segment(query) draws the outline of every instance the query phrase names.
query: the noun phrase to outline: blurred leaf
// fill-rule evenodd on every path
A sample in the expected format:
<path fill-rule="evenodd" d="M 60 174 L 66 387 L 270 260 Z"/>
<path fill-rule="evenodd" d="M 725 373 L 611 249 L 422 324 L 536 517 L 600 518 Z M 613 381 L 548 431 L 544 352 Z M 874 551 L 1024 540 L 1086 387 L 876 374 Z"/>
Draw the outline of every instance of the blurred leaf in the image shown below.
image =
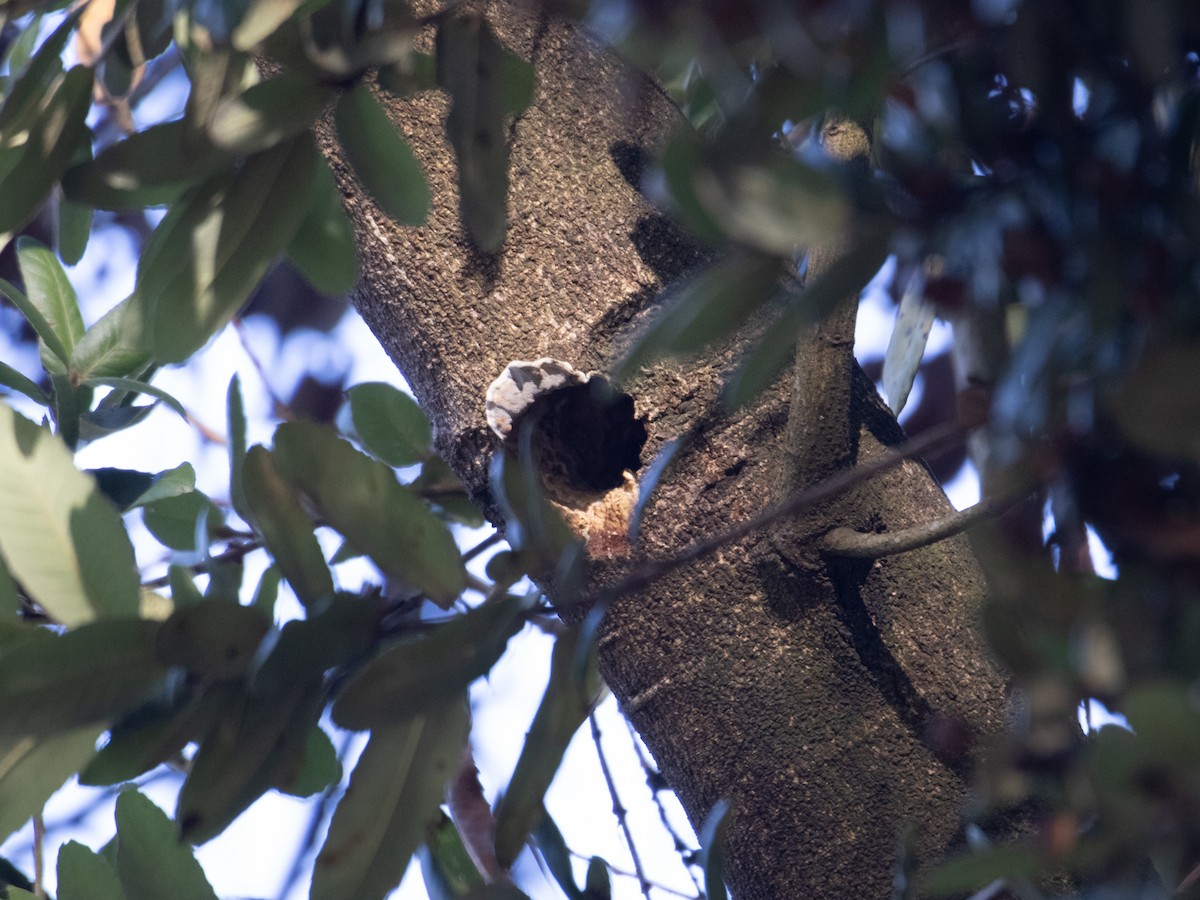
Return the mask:
<path fill-rule="evenodd" d="M 138 607 L 138 578 L 132 547 L 119 515 L 98 490 L 93 479 L 76 469 L 69 451 L 57 438 L 0 403 L 0 549 L 12 573 L 40 605 L 56 620 L 71 627 L 102 616 L 135 615 Z"/>
<path fill-rule="evenodd" d="M 150 358 L 143 340 L 142 304 L 134 297 L 128 297 L 109 310 L 86 331 L 71 350 L 69 358 L 69 369 L 79 381 L 95 378 L 131 376 L 144 370 Z"/>
<path fill-rule="evenodd" d="M 178 608 L 161 626 L 157 641 L 158 657 L 167 664 L 181 666 L 203 681 L 237 678 L 247 673 L 261 642 L 272 625 L 259 609 L 210 599 Z"/>
<path fill-rule="evenodd" d="M 57 191 L 56 242 L 59 254 L 66 265 L 74 266 L 81 260 L 85 252 L 93 225 L 94 211 L 90 205 L 79 203 L 68 198 L 62 190 Z M 71 164 L 86 164 L 92 160 L 91 140 L 85 140 L 80 143 L 79 148 Z"/>
<path fill-rule="evenodd" d="M 327 165 L 318 163 L 312 189 L 312 198 L 307 212 L 287 249 L 288 257 L 304 277 L 319 291 L 330 296 L 339 296 L 352 290 L 358 278 L 358 260 L 353 228 L 343 206 L 341 194 Z"/>
<path fill-rule="evenodd" d="M 55 432 L 57 436 L 69 450 L 73 451 L 78 447 L 80 436 L 81 410 L 86 409 L 90 402 L 91 392 L 84 387 L 75 385 L 69 375 L 64 372 L 54 372 L 50 374 L 52 403 L 50 411 L 55 424 Z"/>
<path fill-rule="evenodd" d="M 422 461 L 431 454 L 432 427 L 424 413 L 412 397 L 389 384 L 381 382 L 357 384 L 348 391 L 355 431 L 365 446 L 374 456 L 393 467 L 402 467 Z"/>
<path fill-rule="evenodd" d="M 198 692 L 188 691 L 177 697 L 156 698 L 125 716 L 112 726 L 108 740 L 79 774 L 80 784 L 99 786 L 116 784 L 134 779 L 175 756 L 192 740 L 199 741 L 205 736 L 236 694 L 237 687 L 228 684 Z"/>
<path fill-rule="evenodd" d="M 1160 343 L 1148 347 L 1126 378 L 1108 397 L 1109 406 L 1125 437 L 1141 449 L 1173 459 L 1200 460 L 1200 398 L 1191 390 L 1175 390 L 1172 386 L 1190 383 L 1200 365 L 1200 343 Z"/>
<path fill-rule="evenodd" d="M 0 134 L 7 136 L 28 127 L 30 121 L 39 114 L 41 101 L 49 94 L 54 82 L 62 71 L 61 55 L 72 32 L 76 26 L 83 12 L 81 7 L 70 12 L 40 46 L 24 70 L 10 87 L 0 110 Z M 14 46 L 10 62 L 20 64 L 20 50 Z M 31 43 L 37 39 L 35 34 L 28 39 Z"/>
<path fill-rule="evenodd" d="M 884 358 L 882 374 L 883 389 L 893 414 L 898 416 L 905 405 L 921 363 L 936 313 L 936 307 L 923 297 L 923 279 L 916 278 L 903 295 L 899 306 L 895 323 Z"/>
<path fill-rule="evenodd" d="M 483 527 L 486 523 L 484 516 L 468 497 L 466 489 L 456 475 L 437 454 L 431 453 L 423 462 L 420 475 L 409 484 L 410 488 L 431 502 L 443 518 L 474 528 Z"/>
<path fill-rule="evenodd" d="M 571 862 L 571 855 L 561 832 L 551 816 L 544 810 L 531 836 L 535 842 L 537 849 L 550 873 L 570 900 L 579 900 L 581 893 L 574 880 Z"/>
<path fill-rule="evenodd" d="M 127 900 L 119 879 L 114 868 L 102 857 L 83 844 L 71 840 L 60 846 L 57 860 L 58 900 Z"/>
<path fill-rule="evenodd" d="M 532 605 L 532 597 L 505 596 L 486 603 L 435 628 L 423 637 L 394 644 L 356 673 L 333 704 L 332 717 L 341 728 L 362 730 L 395 723 L 444 704 L 447 698 L 461 694 L 472 681 L 488 672 L 503 652 L 510 637 L 522 628 L 524 614 Z"/>
<path fill-rule="evenodd" d="M 233 46 L 239 50 L 248 51 L 267 38 L 299 9 L 306 5 L 305 0 L 251 0 L 238 24 L 234 27 L 231 37 Z"/>
<path fill-rule="evenodd" d="M 434 89 L 438 86 L 436 63 L 434 55 L 412 51 L 402 62 L 380 68 L 377 77 L 379 86 L 390 93 L 400 97 L 405 97 L 422 91 Z"/>
<path fill-rule="evenodd" d="M 420 225 L 425 221 L 431 202 L 430 191 L 423 171 L 406 140 L 394 126 L 365 83 L 360 83 L 342 95 L 337 104 L 335 118 L 338 135 L 347 158 L 364 187 L 383 211 L 401 225 Z"/>
<path fill-rule="evenodd" d="M 261 577 L 251 604 L 269 617 L 273 618 L 275 604 L 277 599 L 279 585 L 281 578 L 280 571 L 276 565 L 270 565 L 263 573 Z"/>
<path fill-rule="evenodd" d="M 102 729 L 94 725 L 50 735 L 41 735 L 14 733 L 0 736 L 0 841 L 5 840 L 42 809 L 45 803 L 91 756 Z"/>
<path fill-rule="evenodd" d="M 270 788 L 295 783 L 303 766 L 310 731 L 319 716 L 321 701 L 321 681 L 298 671 L 297 677 L 277 691 L 252 693 L 238 706 L 229 710 L 222 721 L 203 740 L 192 762 L 192 768 L 179 794 L 176 816 L 182 838 L 196 844 L 204 843 L 221 832 L 252 803 Z"/>
<path fill-rule="evenodd" d="M 283 575 L 292 587 L 301 603 L 309 607 L 333 593 L 332 577 L 315 534 L 313 521 L 304 510 L 291 485 L 280 476 L 271 453 L 261 446 L 255 446 L 246 454 L 244 488 L 250 519 L 263 536 L 263 540 Z"/>
<path fill-rule="evenodd" d="M 467 736 L 468 715 L 464 696 L 452 697 L 444 707 L 402 723 L 374 730 L 351 776 L 349 786 L 333 815 L 326 840 L 313 868 L 311 900 L 380 900 L 399 883 L 413 853 L 425 837 L 428 821 L 435 816 L 448 778 L 452 776 Z"/>
<path fill-rule="evenodd" d="M 309 200 L 308 185 L 317 164 L 317 152 L 310 136 L 302 135 L 249 158 L 233 176 L 220 175 L 200 186 L 170 210 L 147 242 L 138 266 L 138 293 L 147 304 L 151 350 L 161 362 L 180 362 L 197 350 L 238 312 L 278 254 L 286 248 L 304 216 Z"/>
<path fill-rule="evenodd" d="M 236 373 L 230 380 L 226 396 L 227 443 L 230 471 L 230 491 L 231 501 L 235 511 L 244 519 L 249 521 L 248 503 L 246 497 L 243 474 L 245 459 L 247 451 L 247 422 L 239 379 Z"/>
<path fill-rule="evenodd" d="M 173 120 L 141 130 L 107 147 L 92 161 L 73 166 L 63 177 L 63 191 L 73 201 L 106 210 L 135 210 L 177 201 L 187 188 L 202 178 L 230 165 L 232 160 L 202 137 L 195 134 L 185 120 Z"/>
<path fill-rule="evenodd" d="M 219 509 L 209 498 L 198 490 L 151 501 L 143 506 L 143 521 L 147 528 L 162 544 L 174 550 L 191 552 L 197 550 L 196 541 L 197 524 L 202 514 L 206 517 L 209 536 L 222 524 L 223 518 Z"/>
<path fill-rule="evenodd" d="M 17 587 L 1 555 L 0 558 L 0 619 L 13 620 L 18 615 L 21 605 Z"/>
<path fill-rule="evenodd" d="M 303 755 L 303 762 L 291 781 L 282 782 L 276 786 L 285 793 L 298 797 L 309 797 L 340 781 L 342 769 L 336 750 L 326 732 L 318 724 L 309 729 Z"/>
<path fill-rule="evenodd" d="M 527 736 L 511 780 L 496 809 L 496 855 L 502 867 L 510 868 L 529 836 L 545 814 L 543 798 L 560 766 L 564 754 L 573 736 L 595 707 L 601 690 L 594 647 L 587 648 L 582 672 L 580 666 L 581 640 L 590 640 L 580 625 L 574 625 L 557 638 L 552 656 L 550 679 Z"/>
<path fill-rule="evenodd" d="M 110 619 L 85 625 L 50 640 L 22 642 L 0 656 L 0 734 L 37 735 L 59 732 L 106 720 L 142 702 L 167 672 L 155 653 L 155 642 L 161 623 L 138 619 Z"/>
<path fill-rule="evenodd" d="M 729 800 L 721 799 L 715 804 L 706 817 L 698 836 L 700 844 L 700 857 L 699 862 L 704 872 L 706 897 L 715 900 L 726 900 L 728 894 L 725 885 L 725 848 L 729 826 L 732 818 Z"/>
<path fill-rule="evenodd" d="M 281 425 L 275 435 L 276 462 L 283 476 L 303 490 L 331 525 L 371 557 L 386 574 L 428 594 L 430 598 L 447 609 L 465 586 L 465 573 L 457 546 L 446 526 L 431 513 L 422 502 L 398 483 L 393 472 L 385 465 L 362 454 L 327 427 L 307 422 L 292 422 Z"/>
<path fill-rule="evenodd" d="M 21 393 L 39 405 L 46 406 L 50 404 L 51 399 L 37 384 L 9 365 L 0 360 L 0 385 Z"/>
<path fill-rule="evenodd" d="M 155 409 L 157 404 L 140 406 L 116 406 L 109 408 L 99 408 L 83 414 L 80 418 L 80 440 L 89 441 L 127 429 L 141 422 Z"/>
<path fill-rule="evenodd" d="M 696 353 L 712 343 L 727 337 L 743 325 L 747 319 L 776 293 L 784 272 L 777 258 L 752 254 L 740 254 L 726 259 L 687 282 L 673 299 L 667 308 L 639 338 L 621 363 L 613 377 L 617 380 L 628 378 L 647 363 L 664 356 L 679 356 Z"/>
<path fill-rule="evenodd" d="M 311 128 L 315 120 L 334 97 L 333 91 L 293 72 L 284 71 L 218 103 L 207 132 L 215 146 L 233 155 L 246 155 L 268 149 Z"/>
<path fill-rule="evenodd" d="M 583 545 L 547 500 L 542 489 L 541 479 L 534 465 L 527 445 L 521 445 L 526 458 L 520 460 L 508 451 L 494 453 L 491 462 L 490 483 L 494 496 L 504 512 L 506 539 L 519 555 L 526 570 L 539 577 L 553 574 L 561 591 L 559 602 L 568 602 L 578 586 Z"/>
<path fill-rule="evenodd" d="M 857 295 L 874 276 L 886 260 L 888 253 L 888 235 L 867 238 L 839 259 L 822 275 L 805 287 L 767 331 L 759 343 L 748 352 L 742 363 L 726 385 L 724 395 L 726 404 L 733 408 L 741 407 L 757 396 L 778 377 L 783 368 L 793 359 L 798 335 L 803 328 L 819 321 L 843 299 L 851 295 Z"/>
<path fill-rule="evenodd" d="M 979 852 L 961 855 L 947 860 L 928 872 L 920 887 L 920 896 L 941 897 L 957 896 L 981 889 L 997 879 L 1036 878 L 1047 870 L 1046 863 L 1036 848 L 1027 844 L 1019 844 L 990 848 Z"/>
<path fill-rule="evenodd" d="M 41 351 L 42 362 L 47 371 L 52 373 L 65 371 L 65 364 L 69 359 L 73 348 L 85 331 L 77 296 L 61 265 L 53 252 L 32 238 L 22 237 L 16 243 L 17 257 L 27 297 L 48 323 L 58 341 L 58 346 L 43 344 Z"/>
<path fill-rule="evenodd" d="M 582 895 L 585 900 L 609 900 L 612 894 L 611 881 L 606 861 L 602 857 L 594 856 L 589 860 L 584 889 Z M 716 897 L 716 895 L 709 894 L 708 897 Z"/>
<path fill-rule="evenodd" d="M 173 900 L 218 900 L 189 848 L 179 842 L 174 822 L 150 800 L 135 790 L 125 790 L 118 796 L 116 806 L 117 838 L 117 869 L 127 900 L 160 900 L 169 896 Z"/>
<path fill-rule="evenodd" d="M 91 104 L 92 71 L 82 66 L 74 66 L 62 79 L 29 126 L 30 131 L 19 156 L 0 180 L 0 195 L 6 200 L 0 207 L 0 246 L 7 244 L 8 240 L 35 216 L 56 182 L 60 179 L 79 146 L 88 136 L 86 117 Z M 5 129 L 0 146 L 6 146 L 10 136 Z"/>
<path fill-rule="evenodd" d="M 496 253 L 504 243 L 507 225 L 508 162 L 509 155 L 507 121 L 509 116 L 521 112 L 532 101 L 535 83 L 533 66 L 506 50 L 496 38 L 485 18 L 476 11 L 463 11 L 444 17 L 436 36 L 437 80 L 453 99 L 446 121 L 446 134 L 455 151 L 459 173 L 460 212 L 473 243 L 486 253 Z"/>
<path fill-rule="evenodd" d="M 154 484 L 156 476 L 149 473 L 134 470 L 109 467 L 87 470 L 87 474 L 95 478 L 98 489 L 122 512 L 128 511 L 141 496 Z"/>
<path fill-rule="evenodd" d="M 169 586 L 171 591 L 171 598 L 176 609 L 187 606 L 201 603 L 204 597 L 195 582 L 193 575 L 186 567 L 179 565 L 170 565 L 168 571 Z"/>
<path fill-rule="evenodd" d="M 697 175 L 703 164 L 703 145 L 697 133 L 691 128 L 683 128 L 673 135 L 662 154 L 661 165 L 673 212 L 686 228 L 702 240 L 716 245 L 726 240 L 725 231 L 698 197 L 696 186 Z"/>
<path fill-rule="evenodd" d="M 483 879 L 474 864 L 453 821 L 439 810 L 430 826 L 424 842 L 418 852 L 422 873 L 430 900 L 457 900 L 462 897 L 472 888 L 483 884 Z"/>

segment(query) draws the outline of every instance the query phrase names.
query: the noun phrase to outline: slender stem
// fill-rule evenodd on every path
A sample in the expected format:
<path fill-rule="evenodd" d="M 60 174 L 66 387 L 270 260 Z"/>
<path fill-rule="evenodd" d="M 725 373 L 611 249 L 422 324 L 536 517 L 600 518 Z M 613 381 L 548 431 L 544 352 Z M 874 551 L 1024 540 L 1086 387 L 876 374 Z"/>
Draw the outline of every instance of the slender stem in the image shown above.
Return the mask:
<path fill-rule="evenodd" d="M 933 544 L 958 534 L 985 519 L 999 515 L 1025 498 L 1025 493 L 986 500 L 928 523 L 892 532 L 874 533 L 860 532 L 845 526 L 835 528 L 826 535 L 822 543 L 823 552 L 837 556 L 857 558 L 880 558 L 906 552 Z"/>
<path fill-rule="evenodd" d="M 43 815 L 40 811 L 32 819 L 33 833 L 34 894 L 38 897 L 45 897 L 44 876 L 44 848 L 45 826 Z"/>
<path fill-rule="evenodd" d="M 646 900 L 651 900 L 650 893 L 651 885 L 645 875 L 627 817 L 627 811 L 620 801 L 615 782 L 601 744 L 601 734 L 597 717 L 594 711 L 589 717 L 592 738 L 596 748 L 600 764 L 613 804 L 613 811 L 616 816 L 629 848 L 636 875 Z"/>
<path fill-rule="evenodd" d="M 466 563 L 480 554 L 503 540 L 502 536 L 497 530 L 490 535 L 462 554 L 462 562 Z"/>

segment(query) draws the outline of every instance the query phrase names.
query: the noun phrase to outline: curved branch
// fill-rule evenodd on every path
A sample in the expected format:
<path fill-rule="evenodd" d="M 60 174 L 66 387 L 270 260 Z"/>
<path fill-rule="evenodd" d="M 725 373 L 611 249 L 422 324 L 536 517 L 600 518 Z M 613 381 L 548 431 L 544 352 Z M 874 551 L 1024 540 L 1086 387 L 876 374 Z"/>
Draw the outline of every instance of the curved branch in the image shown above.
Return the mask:
<path fill-rule="evenodd" d="M 1022 493 L 986 500 L 928 523 L 892 532 L 866 533 L 844 526 L 833 529 L 824 538 L 821 549 L 825 554 L 855 558 L 880 558 L 906 552 L 933 544 L 958 534 L 984 519 L 1001 514 L 1029 495 Z"/>

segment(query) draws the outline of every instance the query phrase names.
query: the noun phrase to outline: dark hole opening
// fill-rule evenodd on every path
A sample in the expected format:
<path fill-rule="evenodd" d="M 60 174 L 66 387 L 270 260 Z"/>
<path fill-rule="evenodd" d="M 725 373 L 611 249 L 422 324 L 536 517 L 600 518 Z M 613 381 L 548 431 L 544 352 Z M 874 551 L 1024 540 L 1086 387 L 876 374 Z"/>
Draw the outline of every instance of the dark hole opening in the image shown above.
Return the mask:
<path fill-rule="evenodd" d="M 603 492 L 618 487 L 624 482 L 624 470 L 635 472 L 641 468 L 641 451 L 647 439 L 645 421 L 635 416 L 633 397 L 612 387 L 604 376 L 594 376 L 585 383 L 566 386 L 538 398 L 522 419 L 535 429 L 533 437 L 538 459 L 538 464 L 549 489 L 556 487 L 555 481 L 574 491 Z"/>

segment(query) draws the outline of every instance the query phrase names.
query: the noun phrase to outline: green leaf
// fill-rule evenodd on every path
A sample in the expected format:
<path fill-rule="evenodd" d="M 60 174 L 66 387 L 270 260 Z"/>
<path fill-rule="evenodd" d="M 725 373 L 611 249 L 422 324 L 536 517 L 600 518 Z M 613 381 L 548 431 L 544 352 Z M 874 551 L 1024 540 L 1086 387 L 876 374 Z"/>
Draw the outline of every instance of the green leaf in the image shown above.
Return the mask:
<path fill-rule="evenodd" d="M 143 493 L 154 485 L 155 476 L 150 473 L 134 470 L 111 467 L 85 470 L 95 479 L 100 491 L 122 512 L 128 511 Z"/>
<path fill-rule="evenodd" d="M 429 900 L 458 900 L 474 887 L 481 886 L 484 882 L 470 855 L 454 822 L 444 813 L 439 810 L 430 826 L 423 845 L 419 848 L 418 855 Z"/>
<path fill-rule="evenodd" d="M 59 261 L 52 251 L 32 238 L 22 237 L 16 243 L 17 258 L 28 299 L 40 312 L 53 331 L 65 355 L 59 355 L 58 350 L 42 346 L 42 362 L 49 372 L 62 371 L 75 345 L 85 332 L 81 311 L 76 293 Z M 49 352 L 55 354 L 51 359 L 46 358 Z"/>
<path fill-rule="evenodd" d="M 230 468 L 230 492 L 232 504 L 236 512 L 249 522 L 249 514 L 244 485 L 243 471 L 247 448 L 247 423 L 239 379 L 236 373 L 231 379 L 227 392 L 227 444 Z"/>
<path fill-rule="evenodd" d="M 81 419 L 80 412 L 90 404 L 91 391 L 82 386 L 76 386 L 65 372 L 52 372 L 50 376 L 52 401 L 51 414 L 56 426 L 56 434 L 69 450 L 75 450 L 79 444 Z"/>
<path fill-rule="evenodd" d="M 52 356 L 47 371 L 60 374 L 65 372 L 65 361 L 69 358 L 69 354 L 54 327 L 38 307 L 21 291 L 5 279 L 0 279 L 0 290 L 18 309 L 28 322 L 39 338 L 40 345 L 43 349 L 42 362 L 46 367 L 47 357 L 46 349 Z"/>
<path fill-rule="evenodd" d="M 535 842 L 546 868 L 570 900 L 579 900 L 581 893 L 575 883 L 571 863 L 571 855 L 559 828 L 550 815 L 544 809 L 538 824 L 531 835 Z"/>
<path fill-rule="evenodd" d="M 841 258 L 803 290 L 754 347 L 748 353 L 726 386 L 724 396 L 726 404 L 733 408 L 742 406 L 758 395 L 775 380 L 794 355 L 797 338 L 802 329 L 820 320 L 848 295 L 857 295 L 874 276 L 886 260 L 888 253 L 888 236 L 884 235 L 865 240 Z"/>
<path fill-rule="evenodd" d="M 176 120 L 149 127 L 109 146 L 92 161 L 72 167 L 63 177 L 63 191 L 73 201 L 106 210 L 135 210 L 174 202 L 190 187 L 205 177 L 230 166 L 233 161 L 202 136 L 197 135 L 185 120 Z"/>
<path fill-rule="evenodd" d="M 998 878 L 1037 878 L 1047 870 L 1048 865 L 1037 848 L 1026 844 L 1015 844 L 962 855 L 948 859 L 927 873 L 919 887 L 919 896 L 942 897 L 960 896 L 981 889 Z"/>
<path fill-rule="evenodd" d="M 233 177 L 218 176 L 201 186 L 168 213 L 148 241 L 138 267 L 138 293 L 146 303 L 152 354 L 162 362 L 180 362 L 202 346 L 239 311 L 278 254 L 288 245 L 305 214 L 309 199 L 308 185 L 317 165 L 317 152 L 310 136 L 303 135 L 249 158 Z"/>
<path fill-rule="evenodd" d="M 0 619 L 14 619 L 20 611 L 20 599 L 16 585 L 1 555 L 0 557 Z"/>
<path fill-rule="evenodd" d="M 151 483 L 130 503 L 130 508 L 141 506 L 170 497 L 174 497 L 193 492 L 195 488 L 196 474 L 191 463 L 184 462 L 172 469 L 166 470 L 153 476 Z"/>
<path fill-rule="evenodd" d="M 639 338 L 614 374 L 616 381 L 628 378 L 647 363 L 665 356 L 680 356 L 697 353 L 710 344 L 730 335 L 744 324 L 748 318 L 777 292 L 783 271 L 777 258 L 755 254 L 743 253 L 723 260 L 684 284 L 666 309 Z"/>
<path fill-rule="evenodd" d="M 333 744 L 326 732 L 317 724 L 309 730 L 305 746 L 302 765 L 295 773 L 294 778 L 286 783 L 282 782 L 277 786 L 282 792 L 299 797 L 309 797 L 340 781 L 342 769 Z"/>
<path fill-rule="evenodd" d="M 28 819 L 40 812 L 45 803 L 91 756 L 101 731 L 98 727 L 90 726 L 52 735 L 8 734 L 0 736 L 0 841 L 5 839 L 23 826 Z"/>
<path fill-rule="evenodd" d="M 180 607 L 162 624 L 157 641 L 158 657 L 167 664 L 180 666 L 203 681 L 237 678 L 247 673 L 261 642 L 272 624 L 257 608 L 208 599 Z"/>
<path fill-rule="evenodd" d="M 302 603 L 309 607 L 332 594 L 334 588 L 331 574 L 314 532 L 314 523 L 302 507 L 291 485 L 280 476 L 271 453 L 261 446 L 255 446 L 246 454 L 244 485 L 248 516 L 259 532 L 276 563 Z"/>
<path fill-rule="evenodd" d="M 284 71 L 220 102 L 208 126 L 208 134 L 215 146 L 233 155 L 247 155 L 264 150 L 308 130 L 334 96 L 333 91 L 293 72 Z"/>
<path fill-rule="evenodd" d="M 94 480 L 75 468 L 70 452 L 57 438 L 0 403 L 0 549 L 13 575 L 55 620 L 71 627 L 101 616 L 136 615 L 139 583 L 132 547 L 119 516 L 97 488 Z"/>
<path fill-rule="evenodd" d="M 415 496 L 400 485 L 389 467 L 359 452 L 329 428 L 308 421 L 281 424 L 275 435 L 277 465 L 286 479 L 301 488 L 323 515 L 325 520 L 369 556 L 389 576 L 422 591 L 446 609 L 465 586 L 465 573 L 457 547 L 448 529 Z"/>
<path fill-rule="evenodd" d="M 177 840 L 175 823 L 150 800 L 135 790 L 126 790 L 119 794 L 116 805 L 117 839 L 117 870 L 126 897 L 130 900 L 160 900 L 169 896 L 173 900 L 218 900 L 190 849 Z"/>
<path fill-rule="evenodd" d="M 715 804 L 708 814 L 698 836 L 701 845 L 700 856 L 700 864 L 704 872 L 706 897 L 716 900 L 726 900 L 728 894 L 725 885 L 725 847 L 729 826 L 732 821 L 730 803 L 723 799 Z"/>
<path fill-rule="evenodd" d="M 168 576 L 172 602 L 177 609 L 190 605 L 202 603 L 204 597 L 197 586 L 190 570 L 183 566 L 177 565 L 171 565 L 168 570 Z"/>
<path fill-rule="evenodd" d="M 78 380 L 108 377 L 126 377 L 143 371 L 149 362 L 150 356 L 143 339 L 143 307 L 136 297 L 131 296 L 118 303 L 97 320 L 76 343 L 69 356 L 69 369 Z"/>
<path fill-rule="evenodd" d="M 197 525 L 202 515 L 206 516 L 206 525 L 209 536 L 222 524 L 223 518 L 219 508 L 206 496 L 200 492 L 193 491 L 152 501 L 144 505 L 143 521 L 155 538 L 171 549 L 182 551 L 194 551 L 206 549 L 208 542 L 201 548 L 196 546 Z"/>
<path fill-rule="evenodd" d="M 57 860 L 58 900 L 126 900 L 119 878 L 114 868 L 102 857 L 84 845 L 73 840 L 65 843 L 60 847 Z"/>
<path fill-rule="evenodd" d="M 354 386 L 348 392 L 355 432 L 366 448 L 376 457 L 391 466 L 400 467 L 414 464 L 427 458 L 431 454 L 432 428 L 426 416 L 412 397 L 389 384 L 381 382 L 371 382 Z"/>
<path fill-rule="evenodd" d="M 420 225 L 425 221 L 431 202 L 431 195 L 422 169 L 406 140 L 395 127 L 366 84 L 360 83 L 341 96 L 336 108 L 335 119 L 338 135 L 347 157 L 359 179 L 383 212 L 402 225 Z"/>
<path fill-rule="evenodd" d="M 898 416 L 905 405 L 921 363 L 936 313 L 935 306 L 924 298 L 923 290 L 924 280 L 917 277 L 903 295 L 897 313 L 896 319 L 883 362 L 882 376 L 883 390 L 893 414 Z"/>
<path fill-rule="evenodd" d="M 64 263 L 69 266 L 74 266 L 80 261 L 86 250 L 92 227 L 94 216 L 94 209 L 89 205 L 79 203 L 68 198 L 60 189 L 56 192 L 57 202 L 56 233 L 58 251 Z M 92 160 L 92 148 L 90 139 L 81 143 L 79 150 L 72 162 L 86 164 Z"/>
<path fill-rule="evenodd" d="M 277 566 L 271 565 L 263 572 L 251 603 L 255 608 L 259 609 L 266 615 L 273 618 L 274 608 L 277 598 L 281 575 Z"/>
<path fill-rule="evenodd" d="M 127 393 L 148 395 L 164 402 L 186 422 L 190 422 L 187 412 L 180 402 L 169 393 L 151 384 L 133 379 L 117 377 L 93 377 L 87 379 L 82 383 L 93 386 L 108 386 L 118 389 Z"/>
<path fill-rule="evenodd" d="M 484 516 L 470 500 L 465 488 L 457 476 L 437 454 L 430 454 L 422 464 L 420 475 L 408 485 L 410 490 L 426 498 L 442 518 L 474 528 L 483 527 L 486 523 Z"/>
<path fill-rule="evenodd" d="M 231 36 L 232 43 L 235 48 L 242 51 L 249 51 L 270 36 L 298 10 L 306 5 L 306 0 L 252 0 L 241 19 L 234 29 Z"/>
<path fill-rule="evenodd" d="M 582 646 L 591 643 L 590 633 L 577 624 L 561 635 L 556 641 L 552 656 L 550 680 L 528 733 L 511 780 L 496 809 L 495 849 L 498 861 L 503 868 L 509 869 L 523 847 L 528 836 L 538 825 L 545 813 L 543 798 L 557 772 L 571 739 L 596 706 L 601 689 L 594 648 Z"/>
<path fill-rule="evenodd" d="M 399 97 L 406 97 L 416 93 L 438 87 L 436 64 L 434 55 L 413 51 L 402 60 L 395 64 L 381 67 L 378 72 L 377 79 L 379 86 L 386 91 Z"/>
<path fill-rule="evenodd" d="M 0 138 L 5 144 L 15 135 L 28 128 L 30 124 L 42 111 L 42 101 L 51 91 L 62 70 L 61 54 L 83 11 L 81 6 L 72 11 L 41 45 L 15 83 L 11 85 L 0 111 Z"/>
<path fill-rule="evenodd" d="M 300 676 L 273 692 L 252 694 L 230 711 L 202 742 L 192 762 L 192 768 L 179 794 L 176 816 L 183 839 L 199 844 L 214 837 L 264 793 L 273 787 L 295 783 L 303 767 L 310 731 L 319 716 L 322 698 L 320 679 Z"/>
<path fill-rule="evenodd" d="M 192 740 L 201 740 L 225 710 L 237 689 L 227 683 L 197 694 L 188 690 L 183 697 L 156 698 L 123 718 L 112 727 L 107 741 L 80 773 L 80 784 L 100 786 L 117 784 L 134 779 L 175 756 Z"/>
<path fill-rule="evenodd" d="M 30 133 L 18 158 L 0 181 L 0 196 L 5 197 L 0 209 L 0 247 L 35 216 L 53 187 L 62 176 L 81 143 L 88 138 L 86 117 L 91 105 L 93 72 L 84 66 L 74 66 L 64 77 L 30 125 Z"/>
<path fill-rule="evenodd" d="M 522 628 L 524 614 L 531 607 L 532 597 L 506 596 L 486 603 L 437 627 L 424 637 L 395 644 L 364 667 L 351 679 L 333 705 L 332 718 L 341 727 L 352 730 L 363 730 L 400 721 L 443 704 L 448 697 L 461 694 L 472 681 L 488 672 L 503 652 L 510 637 Z"/>
<path fill-rule="evenodd" d="M 522 446 L 523 459 L 508 451 L 494 453 L 491 462 L 490 482 L 494 496 L 504 512 L 506 527 L 505 538 L 517 552 L 525 569 L 538 577 L 554 577 L 560 589 L 560 602 L 570 603 L 580 584 L 584 554 L 582 544 L 545 497 L 529 446 Z"/>
<path fill-rule="evenodd" d="M 399 882 L 412 855 L 425 836 L 427 823 L 435 816 L 448 779 L 454 774 L 468 731 L 468 716 L 464 697 L 455 697 L 443 708 L 373 732 L 351 776 L 349 786 L 333 816 L 324 846 L 315 861 L 310 900 L 381 900 Z"/>
<path fill-rule="evenodd" d="M 594 856 L 590 859 L 586 875 L 583 896 L 588 900 L 610 900 L 612 894 L 611 881 L 606 861 L 602 857 Z"/>
<path fill-rule="evenodd" d="M 42 406 L 48 406 L 51 401 L 50 397 L 34 382 L 15 369 L 0 360 L 0 386 L 7 387 L 20 393 Z"/>
<path fill-rule="evenodd" d="M 104 721 L 142 702 L 167 673 L 154 647 L 162 623 L 138 619 L 110 619 L 88 624 L 49 640 L 23 642 L 0 656 L 0 734 L 44 735 Z"/>
<path fill-rule="evenodd" d="M 459 172 L 460 213 L 473 243 L 486 253 L 496 253 L 504 243 L 507 225 L 508 161 L 509 154 L 507 119 L 522 110 L 532 101 L 535 79 L 532 66 L 504 49 L 485 20 L 478 12 L 468 11 L 444 17 L 436 37 L 438 83 L 451 95 L 452 105 L 446 120 L 446 134 L 455 151 Z"/>
<path fill-rule="evenodd" d="M 331 296 L 339 296 L 352 290 L 357 280 L 358 272 L 357 249 L 352 225 L 346 214 L 341 197 L 328 166 L 323 163 L 317 165 L 309 208 L 287 249 L 288 257 L 300 272 L 318 291 Z"/>

